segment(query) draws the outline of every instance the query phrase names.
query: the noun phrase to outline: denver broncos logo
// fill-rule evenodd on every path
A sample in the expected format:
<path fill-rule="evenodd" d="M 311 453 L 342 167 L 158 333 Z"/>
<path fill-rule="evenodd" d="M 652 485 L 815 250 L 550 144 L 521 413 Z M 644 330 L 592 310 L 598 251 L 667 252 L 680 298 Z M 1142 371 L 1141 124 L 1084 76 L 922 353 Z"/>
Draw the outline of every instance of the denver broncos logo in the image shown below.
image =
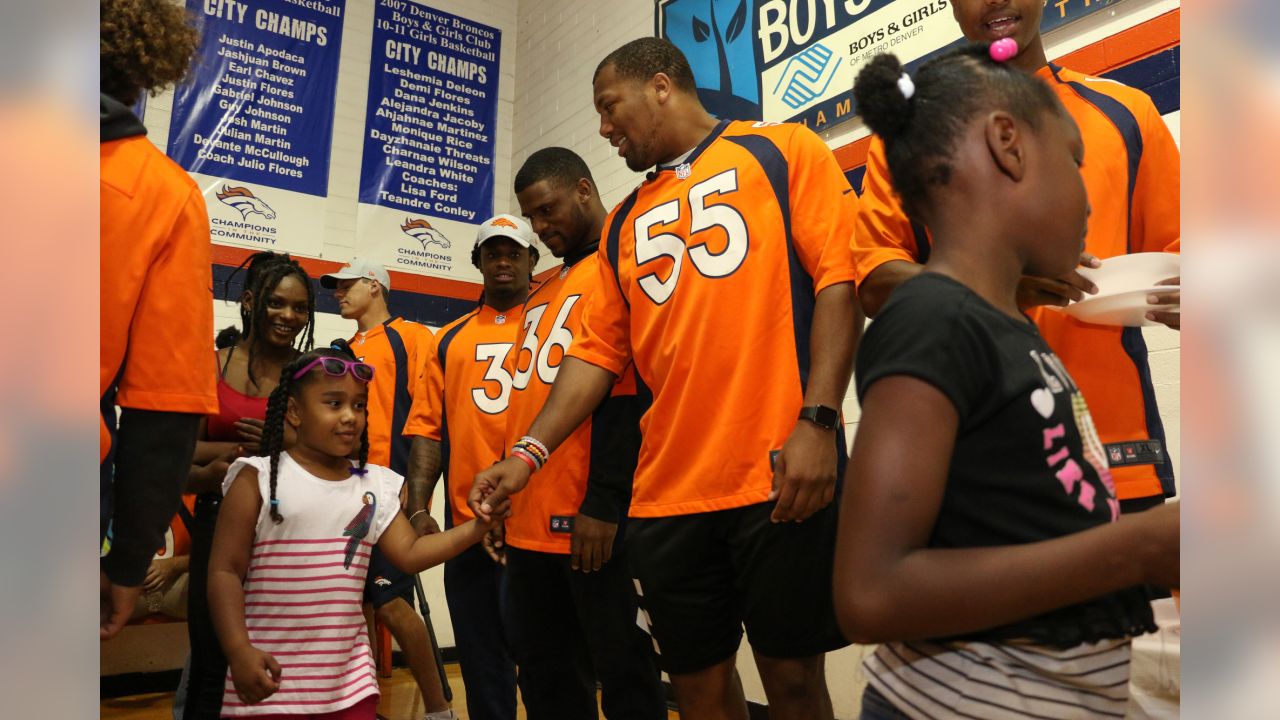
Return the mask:
<path fill-rule="evenodd" d="M 426 219 L 408 219 L 400 227 L 402 231 L 420 242 L 424 250 L 430 245 L 437 244 L 446 249 L 451 248 L 451 243 L 443 233 L 433 227 Z"/>
<path fill-rule="evenodd" d="M 242 219 L 246 220 L 250 214 L 257 213 L 262 215 L 269 220 L 276 218 L 276 212 L 262 200 L 253 194 L 248 188 L 241 186 L 230 187 L 225 184 L 222 191 L 216 193 L 216 197 L 222 202 L 238 210 L 242 214 Z"/>
<path fill-rule="evenodd" d="M 506 227 L 515 230 L 519 229 L 517 225 L 512 221 L 502 217 L 498 217 L 490 222 L 490 227 Z"/>

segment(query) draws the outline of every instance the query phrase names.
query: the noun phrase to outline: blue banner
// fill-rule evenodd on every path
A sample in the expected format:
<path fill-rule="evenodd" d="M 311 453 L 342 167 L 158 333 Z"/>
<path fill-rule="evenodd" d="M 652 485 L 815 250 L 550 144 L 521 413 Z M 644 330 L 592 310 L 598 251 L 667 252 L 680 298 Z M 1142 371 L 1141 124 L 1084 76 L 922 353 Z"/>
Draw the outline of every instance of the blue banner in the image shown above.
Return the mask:
<path fill-rule="evenodd" d="M 893 52 L 911 69 L 962 40 L 948 0 L 658 0 L 654 34 L 668 39 L 683 51 L 693 68 L 699 96 L 708 111 L 721 118 L 802 122 L 819 129 L 853 117 L 852 82 L 861 66 L 875 54 Z M 1040 31 L 1047 32 L 1099 10 L 1110 8 L 1122 0 L 1046 0 Z"/>
<path fill-rule="evenodd" d="M 378 0 L 375 11 L 365 135 L 359 197 L 360 202 L 467 223 L 478 223 L 492 216 L 500 34 L 499 30 L 407 0 Z"/>
<path fill-rule="evenodd" d="M 169 156 L 190 172 L 319 196 L 326 195 L 345 0 L 187 0 L 188 11 L 201 18 L 203 39 L 189 78 L 176 90 L 169 136 Z"/>

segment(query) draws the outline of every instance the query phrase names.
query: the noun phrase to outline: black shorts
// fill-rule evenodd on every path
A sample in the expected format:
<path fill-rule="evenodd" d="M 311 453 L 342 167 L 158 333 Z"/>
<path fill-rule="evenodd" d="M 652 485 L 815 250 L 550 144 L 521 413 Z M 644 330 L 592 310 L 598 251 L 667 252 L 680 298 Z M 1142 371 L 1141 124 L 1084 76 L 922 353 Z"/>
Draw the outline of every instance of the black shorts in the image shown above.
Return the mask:
<path fill-rule="evenodd" d="M 389 562 L 375 544 L 371 550 L 369 570 L 364 591 L 364 602 L 372 604 L 377 609 L 398 597 L 404 599 L 412 607 L 414 603 L 414 577 L 401 571 Z"/>
<path fill-rule="evenodd" d="M 669 673 L 686 674 L 704 669 L 736 655 L 744 628 L 754 651 L 770 658 L 800 658 L 822 654 L 848 645 L 835 622 L 832 594 L 832 573 L 838 500 L 803 522 L 773 523 L 769 519 L 775 503 L 770 502 L 721 511 L 664 518 L 631 518 L 626 532 L 627 552 L 641 607 L 658 650 L 660 667 Z"/>

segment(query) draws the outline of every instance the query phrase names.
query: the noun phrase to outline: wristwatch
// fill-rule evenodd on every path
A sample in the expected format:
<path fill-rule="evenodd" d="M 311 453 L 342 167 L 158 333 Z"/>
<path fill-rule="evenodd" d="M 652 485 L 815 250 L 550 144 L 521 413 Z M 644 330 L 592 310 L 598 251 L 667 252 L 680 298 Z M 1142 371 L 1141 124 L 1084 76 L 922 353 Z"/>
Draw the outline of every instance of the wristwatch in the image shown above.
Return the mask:
<path fill-rule="evenodd" d="M 835 430 L 839 425 L 839 414 L 837 410 L 823 405 L 810 406 L 802 407 L 798 419 L 807 420 L 826 430 Z"/>

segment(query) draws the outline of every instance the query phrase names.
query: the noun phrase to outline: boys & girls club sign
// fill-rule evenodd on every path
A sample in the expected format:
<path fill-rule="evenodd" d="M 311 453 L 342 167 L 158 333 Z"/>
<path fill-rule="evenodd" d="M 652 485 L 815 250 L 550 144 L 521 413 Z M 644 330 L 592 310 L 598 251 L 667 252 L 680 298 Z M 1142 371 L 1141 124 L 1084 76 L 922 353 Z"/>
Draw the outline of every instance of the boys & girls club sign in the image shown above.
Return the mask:
<path fill-rule="evenodd" d="M 658 0 L 654 33 L 675 43 L 691 62 L 700 99 L 709 111 L 722 118 L 804 123 L 818 129 L 851 119 L 856 112 L 852 97 L 852 84 L 862 66 L 878 53 L 893 52 L 910 70 L 963 39 L 952 15 L 951 0 Z M 1046 0 L 1041 31 L 1047 31 L 1110 6 L 1122 0 Z"/>

